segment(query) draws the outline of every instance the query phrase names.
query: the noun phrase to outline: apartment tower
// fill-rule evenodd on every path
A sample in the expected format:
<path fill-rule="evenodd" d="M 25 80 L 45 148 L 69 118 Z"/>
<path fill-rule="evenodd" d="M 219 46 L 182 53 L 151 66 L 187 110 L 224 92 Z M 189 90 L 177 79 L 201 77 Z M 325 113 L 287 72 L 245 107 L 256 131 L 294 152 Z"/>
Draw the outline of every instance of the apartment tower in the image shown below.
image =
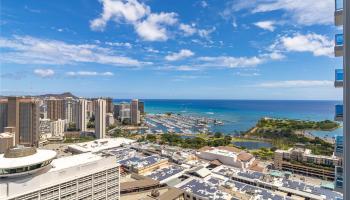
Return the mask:
<path fill-rule="evenodd" d="M 130 112 L 131 124 L 134 125 L 139 125 L 140 123 L 140 114 L 139 107 L 139 103 L 138 99 L 133 99 L 131 102 L 130 108 Z"/>
<path fill-rule="evenodd" d="M 106 106 L 107 101 L 103 99 L 98 99 L 94 101 L 96 106 L 95 111 L 95 132 L 96 138 L 100 139 L 105 138 L 106 126 L 106 110 L 107 104 Z"/>
<path fill-rule="evenodd" d="M 76 128 L 83 132 L 86 131 L 87 125 L 87 100 L 85 99 L 79 99 L 79 101 L 78 102 L 74 104 L 74 110 L 75 116 L 73 117 L 75 120 Z"/>
<path fill-rule="evenodd" d="M 63 99 L 50 99 L 46 101 L 47 105 L 47 117 L 52 120 L 55 121 L 59 119 L 65 119 L 65 100 Z"/>

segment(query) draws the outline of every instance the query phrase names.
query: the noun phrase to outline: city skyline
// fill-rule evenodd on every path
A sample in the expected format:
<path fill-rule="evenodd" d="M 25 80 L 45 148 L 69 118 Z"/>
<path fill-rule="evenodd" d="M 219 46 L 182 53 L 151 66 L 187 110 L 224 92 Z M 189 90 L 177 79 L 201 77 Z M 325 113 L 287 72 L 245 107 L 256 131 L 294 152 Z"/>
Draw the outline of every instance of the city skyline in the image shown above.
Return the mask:
<path fill-rule="evenodd" d="M 2 51 L 1 61 L 1 95 L 18 95 L 71 92 L 79 96 L 110 96 L 114 98 L 167 99 L 298 99 L 341 100 L 341 91 L 333 89 L 334 69 L 341 68 L 341 59 L 333 59 L 334 35 L 343 31 L 333 26 L 334 0 L 324 0 L 315 5 L 310 1 L 283 1 L 279 0 L 267 1 L 256 0 L 248 3 L 244 1 L 230 1 L 218 3 L 213 1 L 203 1 L 179 2 L 175 5 L 164 1 L 142 1 L 138 0 L 122 1 L 100 0 L 102 1 L 48 2 L 38 1 L 16 2 L 12 1 L 2 2 L 0 47 Z"/>

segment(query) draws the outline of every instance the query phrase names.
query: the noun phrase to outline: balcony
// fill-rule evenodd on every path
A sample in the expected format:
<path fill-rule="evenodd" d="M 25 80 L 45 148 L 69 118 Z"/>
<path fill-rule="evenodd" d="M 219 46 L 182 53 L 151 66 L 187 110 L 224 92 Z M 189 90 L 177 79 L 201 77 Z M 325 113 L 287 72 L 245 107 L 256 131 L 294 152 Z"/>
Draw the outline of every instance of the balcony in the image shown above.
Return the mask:
<path fill-rule="evenodd" d="M 343 119 L 343 105 L 336 105 L 335 108 L 335 121 L 342 121 Z"/>
<path fill-rule="evenodd" d="M 343 87 L 343 69 L 336 69 L 335 72 L 335 79 L 334 86 L 337 88 Z"/>
<path fill-rule="evenodd" d="M 335 37 L 335 45 L 334 50 L 336 58 L 337 57 L 343 56 L 343 34 L 336 34 Z"/>
<path fill-rule="evenodd" d="M 343 0 L 335 0 L 335 11 L 334 16 L 335 24 L 336 26 L 340 26 L 343 25 Z"/>

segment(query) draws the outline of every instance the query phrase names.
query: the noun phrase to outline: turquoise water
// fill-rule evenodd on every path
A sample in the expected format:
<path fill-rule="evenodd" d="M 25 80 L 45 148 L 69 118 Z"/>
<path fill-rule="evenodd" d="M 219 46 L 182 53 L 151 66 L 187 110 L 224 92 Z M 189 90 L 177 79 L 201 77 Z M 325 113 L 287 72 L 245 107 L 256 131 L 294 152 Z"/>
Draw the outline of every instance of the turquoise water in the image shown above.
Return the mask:
<path fill-rule="evenodd" d="M 149 100 L 145 99 L 145 111 L 152 114 L 169 112 L 178 113 L 186 115 L 190 115 L 203 116 L 218 119 L 224 122 L 224 126 L 216 126 L 212 127 L 212 132 L 219 131 L 230 134 L 241 131 L 245 131 L 254 126 L 259 119 L 263 117 L 289 118 L 292 119 L 315 120 L 334 120 L 334 105 L 341 103 L 337 101 L 318 101 L 272 100 Z M 338 135 L 342 135 L 342 128 L 337 129 L 337 130 L 329 132 L 315 131 L 313 134 L 320 137 L 333 137 Z M 123 100 L 114 100 L 115 104 Z"/>

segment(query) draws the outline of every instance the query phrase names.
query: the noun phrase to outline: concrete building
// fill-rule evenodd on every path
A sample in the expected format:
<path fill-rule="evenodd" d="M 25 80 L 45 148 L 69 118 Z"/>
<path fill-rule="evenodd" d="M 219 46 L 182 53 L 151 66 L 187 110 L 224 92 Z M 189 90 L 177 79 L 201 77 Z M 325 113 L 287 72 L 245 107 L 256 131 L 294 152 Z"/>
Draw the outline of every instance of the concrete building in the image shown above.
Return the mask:
<path fill-rule="evenodd" d="M 139 157 L 137 156 L 123 160 L 119 162 L 126 170 L 142 175 L 149 173 L 155 170 L 159 169 L 168 165 L 168 160 L 167 158 L 163 158 L 157 155 L 151 155 L 153 156 L 143 157 Z"/>
<path fill-rule="evenodd" d="M 130 144 L 135 142 L 137 141 L 125 138 L 109 138 L 107 139 L 100 139 L 88 142 L 80 143 L 73 144 L 68 146 L 68 150 L 73 153 L 76 154 L 91 152 L 98 152 L 102 151 L 119 147 L 126 144 Z"/>
<path fill-rule="evenodd" d="M 91 100 L 87 100 L 87 116 L 89 120 L 94 114 L 93 103 Z"/>
<path fill-rule="evenodd" d="M 66 122 L 67 121 L 63 120 L 59 119 L 61 120 L 52 121 L 51 120 L 50 125 L 52 136 L 57 137 L 63 137 L 64 135 L 65 128 Z"/>
<path fill-rule="evenodd" d="M 108 113 L 112 113 L 114 109 L 113 99 L 109 97 L 107 98 L 106 99 L 106 112 Z"/>
<path fill-rule="evenodd" d="M 221 146 L 219 147 L 205 147 L 201 148 L 197 154 L 198 157 L 207 160 L 212 161 L 217 160 L 223 164 L 236 167 L 242 169 L 246 169 L 253 165 L 255 160 L 255 157 L 251 154 L 234 147 Z"/>
<path fill-rule="evenodd" d="M 106 125 L 107 127 L 113 125 L 115 122 L 114 118 L 113 113 L 107 113 L 106 116 Z"/>
<path fill-rule="evenodd" d="M 38 146 L 39 140 L 39 120 L 40 116 L 39 105 L 37 101 L 33 99 L 24 99 L 20 101 L 19 106 L 19 144 L 27 146 Z"/>
<path fill-rule="evenodd" d="M 4 132 L 4 129 L 7 125 L 8 115 L 7 117 L 8 111 L 8 106 L 7 99 L 0 99 L 0 132 Z"/>
<path fill-rule="evenodd" d="M 4 153 L 9 149 L 15 146 L 15 135 L 14 133 L 6 132 L 2 132 L 4 133 L 0 133 L 0 154 L 3 154 Z"/>
<path fill-rule="evenodd" d="M 65 105 L 65 119 L 67 120 L 67 124 L 68 123 L 74 122 L 75 119 L 73 118 L 75 117 L 74 112 L 74 104 L 76 104 L 76 101 L 74 99 L 70 98 L 66 98 L 64 103 Z"/>
<path fill-rule="evenodd" d="M 79 101 L 75 104 L 73 109 L 74 109 L 75 116 L 73 117 L 75 120 L 76 128 L 83 132 L 86 131 L 88 119 L 87 121 L 87 100 L 83 99 L 79 99 Z"/>
<path fill-rule="evenodd" d="M 114 115 L 115 119 L 120 121 L 122 123 L 126 124 L 130 124 L 130 104 L 125 102 L 123 102 L 114 106 Z"/>
<path fill-rule="evenodd" d="M 96 138 L 101 139 L 105 138 L 106 130 L 106 100 L 102 99 L 98 99 L 96 101 L 95 125 L 95 132 Z"/>
<path fill-rule="evenodd" d="M 100 153 L 98 154 L 88 153 L 54 159 L 57 153 L 51 150 L 31 149 L 15 149 L 5 154 L 0 154 L 0 177 L 2 178 L 0 184 L 0 199 L 9 200 L 30 200 L 35 199 L 39 200 L 50 199 L 59 199 L 63 200 L 74 199 L 110 199 L 117 200 L 120 198 L 119 175 L 119 168 L 115 157 Z"/>
<path fill-rule="evenodd" d="M 343 192 L 344 181 L 343 174 L 343 163 L 339 163 L 342 165 L 336 165 L 335 168 L 335 190 L 339 192 Z M 344 147 L 344 140 L 343 136 L 337 136 L 335 141 L 335 145 L 334 155 L 342 159 L 343 159 Z"/>
<path fill-rule="evenodd" d="M 15 127 L 15 133 L 16 135 L 15 140 L 15 144 L 19 144 L 19 102 L 21 98 L 19 97 L 8 97 L 8 107 L 7 105 L 8 110 L 7 117 L 8 117 L 7 122 L 8 126 L 13 127 Z"/>
<path fill-rule="evenodd" d="M 145 114 L 145 112 L 144 107 L 145 109 L 144 102 L 143 101 L 139 101 L 138 105 L 138 109 L 139 109 L 141 115 Z"/>
<path fill-rule="evenodd" d="M 48 118 L 54 121 L 60 119 L 65 119 L 66 114 L 65 107 L 65 100 L 63 99 L 48 99 L 47 101 L 46 99 L 47 109 L 47 118 Z"/>
<path fill-rule="evenodd" d="M 274 158 L 274 167 L 279 170 L 288 171 L 295 173 L 319 178 L 327 180 L 334 180 L 335 176 L 335 166 L 341 165 L 341 159 L 335 156 L 327 156 L 317 155 L 311 154 L 311 150 L 300 147 L 292 148 L 288 150 L 276 150 Z"/>
<path fill-rule="evenodd" d="M 138 99 L 134 99 L 131 101 L 130 110 L 130 114 L 131 124 L 134 125 L 139 125 L 140 123 L 140 113 L 138 105 L 139 103 Z"/>

